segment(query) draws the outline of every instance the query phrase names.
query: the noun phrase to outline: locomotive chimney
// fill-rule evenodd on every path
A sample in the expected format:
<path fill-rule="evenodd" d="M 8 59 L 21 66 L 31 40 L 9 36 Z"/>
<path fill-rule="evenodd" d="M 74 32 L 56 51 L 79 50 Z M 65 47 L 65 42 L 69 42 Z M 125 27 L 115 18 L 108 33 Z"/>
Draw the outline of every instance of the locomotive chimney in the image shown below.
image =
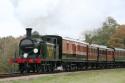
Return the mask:
<path fill-rule="evenodd" d="M 31 38 L 31 36 L 32 28 L 26 28 L 26 36 L 27 38 Z"/>

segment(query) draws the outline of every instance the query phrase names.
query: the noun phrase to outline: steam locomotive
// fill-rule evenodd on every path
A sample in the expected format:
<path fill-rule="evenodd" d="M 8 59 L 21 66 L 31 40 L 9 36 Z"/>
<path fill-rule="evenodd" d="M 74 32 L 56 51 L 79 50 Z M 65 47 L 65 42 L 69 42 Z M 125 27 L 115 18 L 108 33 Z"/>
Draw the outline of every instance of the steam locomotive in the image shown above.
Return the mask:
<path fill-rule="evenodd" d="M 61 67 L 62 70 L 67 71 L 80 70 L 84 69 L 97 68 L 112 68 L 121 67 L 125 67 L 125 49 L 117 48 L 109 48 L 106 46 L 104 46 L 93 44 L 90 45 L 87 43 L 72 39 L 68 38 L 66 38 L 56 35 L 44 35 L 38 38 L 36 38 L 32 37 L 32 30 L 31 28 L 27 28 L 26 31 L 26 37 L 21 40 L 19 46 L 19 56 L 17 56 L 13 61 L 19 65 L 19 70 L 21 73 L 28 72 L 51 72 L 60 67 Z"/>

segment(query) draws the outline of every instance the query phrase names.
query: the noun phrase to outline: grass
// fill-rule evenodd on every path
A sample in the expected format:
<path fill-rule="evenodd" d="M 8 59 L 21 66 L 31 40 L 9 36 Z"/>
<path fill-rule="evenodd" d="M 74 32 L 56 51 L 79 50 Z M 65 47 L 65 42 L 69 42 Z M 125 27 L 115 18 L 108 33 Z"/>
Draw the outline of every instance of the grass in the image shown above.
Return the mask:
<path fill-rule="evenodd" d="M 10 82 L 6 81 L 1 83 L 125 83 L 125 69 L 111 69 L 109 70 L 98 70 L 86 71 L 82 71 L 73 73 L 63 74 L 52 75 L 46 76 L 41 77 L 28 80 L 22 80 L 8 81 Z"/>

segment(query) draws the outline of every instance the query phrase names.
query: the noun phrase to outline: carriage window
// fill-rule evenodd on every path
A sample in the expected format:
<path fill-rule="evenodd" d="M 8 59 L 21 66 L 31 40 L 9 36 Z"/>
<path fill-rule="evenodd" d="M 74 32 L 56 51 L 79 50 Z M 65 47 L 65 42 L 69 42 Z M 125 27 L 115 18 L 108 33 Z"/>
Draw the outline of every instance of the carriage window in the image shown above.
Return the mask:
<path fill-rule="evenodd" d="M 80 46 L 78 44 L 77 48 L 78 46 L 78 51 L 80 51 Z"/>
<path fill-rule="evenodd" d="M 67 43 L 66 48 L 68 51 L 69 49 L 69 43 Z"/>
<path fill-rule="evenodd" d="M 55 40 L 54 38 L 53 41 L 56 45 L 57 41 L 56 38 Z"/>
<path fill-rule="evenodd" d="M 76 47 L 75 44 L 72 44 L 72 50 L 75 51 L 76 51 Z"/>
<path fill-rule="evenodd" d="M 47 38 L 46 40 L 47 42 L 56 44 L 57 43 L 57 39 L 55 38 Z"/>

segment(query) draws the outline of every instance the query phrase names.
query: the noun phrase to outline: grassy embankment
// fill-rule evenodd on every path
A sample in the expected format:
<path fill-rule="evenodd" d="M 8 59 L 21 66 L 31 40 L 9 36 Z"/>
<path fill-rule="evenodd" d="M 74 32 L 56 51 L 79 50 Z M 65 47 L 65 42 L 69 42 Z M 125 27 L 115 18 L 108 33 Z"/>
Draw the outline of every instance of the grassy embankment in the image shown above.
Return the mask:
<path fill-rule="evenodd" d="M 125 83 L 125 69 L 113 69 L 109 70 L 98 70 L 86 71 L 82 71 L 73 73 L 63 74 L 52 75 L 44 76 L 38 78 L 34 78 L 33 80 L 33 78 L 29 80 L 20 80 L 5 82 L 6 83 Z"/>

